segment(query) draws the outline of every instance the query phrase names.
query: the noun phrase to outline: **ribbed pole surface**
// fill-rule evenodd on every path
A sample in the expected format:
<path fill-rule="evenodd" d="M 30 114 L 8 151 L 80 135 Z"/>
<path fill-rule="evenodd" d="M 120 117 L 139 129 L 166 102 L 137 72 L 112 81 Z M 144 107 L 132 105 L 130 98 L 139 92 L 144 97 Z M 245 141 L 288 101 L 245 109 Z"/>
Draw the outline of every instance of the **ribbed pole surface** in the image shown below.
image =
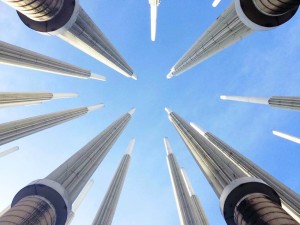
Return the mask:
<path fill-rule="evenodd" d="M 173 76 L 176 76 L 184 72 L 193 67 L 199 63 L 212 56 L 225 48 L 233 44 L 253 32 L 252 30 L 242 23 L 237 14 L 235 8 L 234 3 L 232 3 L 218 18 L 211 26 L 196 42 L 179 60 L 172 68 L 170 72 L 167 77 L 170 78 Z"/>
<path fill-rule="evenodd" d="M 42 92 L 35 92 L 37 93 L 29 92 L 0 92 L 0 108 L 3 107 L 19 106 L 26 105 L 31 105 L 39 103 L 42 103 L 43 101 L 47 101 L 58 98 L 67 98 L 76 97 L 79 95 L 77 94 L 71 94 L 73 93 L 67 94 L 57 94 Z"/>
<path fill-rule="evenodd" d="M 173 124 L 190 151 L 195 160 L 196 161 L 213 188 L 219 198 L 224 188 L 230 183 L 237 178 L 246 177 L 247 175 L 242 171 L 228 159 L 213 145 L 205 138 L 198 134 L 188 123 L 183 120 L 180 116 L 173 112 L 168 115 L 170 119 Z"/>
<path fill-rule="evenodd" d="M 182 167 L 181 170 L 181 174 L 183 178 L 187 189 L 189 193 L 190 197 L 193 207 L 195 216 L 197 220 L 197 224 L 202 225 L 209 225 L 209 223 L 206 216 L 203 208 L 198 197 L 195 193 L 193 189 L 192 185 L 184 169 Z"/>
<path fill-rule="evenodd" d="M 28 196 L 19 201 L 17 204 L 7 211 L 4 215 L 0 217 L 0 225 L 37 225 L 35 224 L 42 225 L 54 225 L 56 220 L 56 215 L 55 210 L 49 201 L 44 198 L 37 196 Z"/>
<path fill-rule="evenodd" d="M 99 209 L 93 221 L 92 225 L 111 225 L 113 220 L 114 215 L 117 207 L 118 202 L 122 189 L 126 176 L 130 161 L 131 157 L 129 154 L 125 154 L 122 159 L 116 172 L 113 178 L 103 200 Z"/>
<path fill-rule="evenodd" d="M 220 139 L 211 133 L 205 132 L 205 137 L 213 144 L 225 155 L 241 168 L 247 173 L 251 176 L 253 176 L 261 179 L 273 188 L 279 195 L 282 200 L 284 205 L 298 218 L 298 221 L 300 221 L 300 196 L 295 192 L 268 173 L 234 149 L 228 145 Z"/>
<path fill-rule="evenodd" d="M 17 0 L 19 1 L 11 0 L 1 0 L 23 14 L 35 21 L 47 21 L 54 17 L 59 11 L 61 8 L 63 4 L 64 0 Z"/>
<path fill-rule="evenodd" d="M 300 97 L 292 97 L 278 96 L 274 96 L 270 98 L 268 102 L 271 106 L 279 108 L 289 109 L 294 110 L 300 110 Z"/>
<path fill-rule="evenodd" d="M 172 183 L 178 211 L 180 219 L 181 225 L 201 225 L 197 223 L 197 219 L 193 211 L 194 209 L 189 195 L 182 176 L 180 172 L 180 169 L 177 161 L 173 153 L 172 153 L 167 156 L 167 159 L 169 170 L 170 175 Z"/>
<path fill-rule="evenodd" d="M 98 135 L 66 161 L 50 174 L 45 178 L 55 181 L 63 186 L 66 190 L 70 196 L 71 202 L 74 202 L 77 197 L 84 186 L 98 167 L 104 158 L 118 138 L 124 129 L 127 125 L 131 118 L 131 113 L 127 113 L 113 123 Z"/>
<path fill-rule="evenodd" d="M 79 117 L 86 114 L 89 111 L 87 107 L 82 107 L 78 108 L 52 113 L 28 118 L 10 122 L 5 123 L 0 125 L 0 145 L 2 145 L 18 139 L 54 126 L 68 121 Z"/>
<path fill-rule="evenodd" d="M 29 50 L 0 41 L 0 63 L 2 63 L 20 67 L 23 67 L 35 70 L 39 70 L 52 73 L 70 76 L 87 79 L 92 75 L 90 71 L 68 63 L 63 62 L 59 60 L 37 53 Z"/>
<path fill-rule="evenodd" d="M 58 36 L 63 39 L 67 42 L 76 47 L 110 67 L 126 76 L 134 78 L 133 71 L 127 63 L 112 45 L 109 41 L 81 7 L 77 19 L 71 28 L 66 32 Z"/>
<path fill-rule="evenodd" d="M 234 218 L 236 225 L 252 225 L 250 224 L 257 225 L 300 225 L 292 217 L 283 210 L 281 206 L 274 202 L 268 196 L 258 193 L 248 195 L 241 200 L 238 204 L 235 209 Z"/>
<path fill-rule="evenodd" d="M 287 12 L 296 8 L 299 6 L 300 2 L 299 0 L 257 0 L 253 0 L 253 1 L 258 9 L 263 13 L 267 15 L 274 15 L 272 16 L 281 15 L 287 13 Z"/>

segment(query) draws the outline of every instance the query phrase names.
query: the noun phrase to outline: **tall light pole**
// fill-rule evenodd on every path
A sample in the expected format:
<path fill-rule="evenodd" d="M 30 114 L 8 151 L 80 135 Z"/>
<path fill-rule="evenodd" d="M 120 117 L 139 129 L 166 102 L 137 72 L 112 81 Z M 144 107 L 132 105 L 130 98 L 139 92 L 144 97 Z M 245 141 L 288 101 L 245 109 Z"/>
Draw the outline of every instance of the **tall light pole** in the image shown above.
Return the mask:
<path fill-rule="evenodd" d="M 12 202 L 11 207 L 5 214 L 0 217 L 0 225 L 17 224 L 31 224 L 35 224 L 38 220 L 40 225 L 64 225 L 72 209 L 72 205 L 83 188 L 98 167 L 131 119 L 134 110 L 131 110 L 114 122 L 62 164 L 51 173 L 43 179 L 41 179 L 34 181 L 19 191 L 15 196 Z"/>
<path fill-rule="evenodd" d="M 117 170 L 112 180 L 99 209 L 92 223 L 92 225 L 111 225 L 113 220 L 114 215 L 117 207 L 118 202 L 126 176 L 129 166 L 131 160 L 131 156 L 135 142 L 135 139 L 132 139 L 129 144 L 128 148 L 125 154 L 122 158 Z"/>
<path fill-rule="evenodd" d="M 171 69 L 167 77 L 168 79 L 179 75 L 200 63 L 247 36 L 256 31 L 265 30 L 269 30 L 278 27 L 292 18 L 296 12 L 300 3 L 298 0 L 286 0 L 282 1 L 278 0 L 235 0 L 230 5 L 205 32 L 194 44 L 177 62 Z"/>
<path fill-rule="evenodd" d="M 35 1 L 27 0 L 14 1 L 12 0 L 1 0 L 19 12 L 18 14 L 23 23 L 30 28 L 40 33 L 46 33 L 52 35 L 57 36 L 72 45 L 89 55 L 120 73 L 128 77 L 135 79 L 137 78 L 132 69 L 104 35 L 93 21 L 81 7 L 78 0 L 33 0 Z"/>
<path fill-rule="evenodd" d="M 280 197 L 275 189 L 260 178 L 250 176 L 236 164 L 227 157 L 212 143 L 200 134 L 177 114 L 167 108 L 168 117 L 178 132 L 190 151 L 195 160 L 198 164 L 220 200 L 221 211 L 227 224 L 230 225 L 244 225 L 242 224 L 256 225 L 262 223 L 268 225 L 278 225 L 287 224 L 294 225 L 299 224 L 295 219 L 282 208 Z"/>

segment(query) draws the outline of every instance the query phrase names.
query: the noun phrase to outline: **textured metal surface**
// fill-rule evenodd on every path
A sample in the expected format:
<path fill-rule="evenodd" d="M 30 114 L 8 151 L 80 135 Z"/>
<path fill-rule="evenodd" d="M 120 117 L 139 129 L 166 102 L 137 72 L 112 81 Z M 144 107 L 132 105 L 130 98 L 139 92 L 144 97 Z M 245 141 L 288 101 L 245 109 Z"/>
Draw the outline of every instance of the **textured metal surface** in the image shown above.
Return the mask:
<path fill-rule="evenodd" d="M 198 164 L 201 169 L 214 190 L 219 198 L 224 188 L 232 181 L 238 178 L 248 176 L 242 171 L 219 151 L 214 145 L 209 142 L 206 138 L 201 135 L 186 122 L 180 116 L 173 112 L 168 115 L 171 121 L 190 151 L 195 160 Z"/>
<path fill-rule="evenodd" d="M 112 180 L 103 200 L 99 209 L 92 223 L 92 225 L 111 225 L 113 220 L 114 215 L 117 207 L 118 202 L 122 189 L 126 176 L 127 171 L 129 166 L 131 156 L 129 154 L 125 154 L 122 159 L 116 172 Z"/>
<path fill-rule="evenodd" d="M 38 21 L 47 21 L 54 17 L 60 10 L 63 4 L 64 0 L 17 0 L 19 1 L 13 0 L 1 0 L 23 14 L 33 20 Z"/>
<path fill-rule="evenodd" d="M 251 194 L 244 197 L 237 205 L 235 209 L 234 218 L 236 225 L 298 225 L 298 223 L 289 215 L 281 208 L 281 206 L 274 202 L 267 196 L 259 193 L 254 193 L 256 194 Z"/>
<path fill-rule="evenodd" d="M 51 204 L 45 199 L 38 196 L 29 196 L 19 201 L 16 205 L 9 209 L 0 219 L 0 225 L 33 225 L 37 224 L 42 225 L 54 225 L 56 221 L 56 215 L 55 210 Z"/>
<path fill-rule="evenodd" d="M 98 135 L 66 161 L 50 174 L 46 178 L 57 182 L 61 184 L 66 190 L 69 194 L 73 203 L 87 182 L 98 167 L 115 142 L 127 125 L 131 118 L 131 114 L 127 113 L 113 123 Z"/>
<path fill-rule="evenodd" d="M 270 98 L 268 102 L 271 106 L 281 108 L 296 110 L 300 110 L 300 97 L 290 97 L 278 96 L 274 96 Z"/>
<path fill-rule="evenodd" d="M 173 188 L 174 193 L 177 205 L 178 212 L 180 219 L 181 225 L 202 225 L 198 223 L 197 218 L 195 214 L 194 207 L 190 197 L 179 167 L 178 163 L 173 153 L 169 153 L 167 157 L 168 166 Z"/>
<path fill-rule="evenodd" d="M 191 68 L 201 62 L 217 53 L 227 47 L 233 44 L 253 32 L 252 30 L 244 25 L 239 18 L 235 10 L 234 3 L 232 3 L 218 18 L 211 26 L 196 42 L 183 56 L 173 67 L 171 71 L 172 76 L 178 75 Z"/>
<path fill-rule="evenodd" d="M 63 39 L 67 42 L 76 47 L 110 67 L 128 77 L 132 77 L 133 71 L 127 63 L 112 45 L 109 41 L 81 7 L 77 19 L 71 28 L 66 32 L 58 36 Z"/>
<path fill-rule="evenodd" d="M 197 224 L 202 225 L 209 225 L 209 223 L 206 216 L 203 208 L 201 204 L 200 203 L 198 196 L 196 195 L 194 191 L 191 183 L 184 169 L 181 169 L 181 174 L 184 180 L 186 186 L 188 190 L 193 207 L 194 214 L 196 219 L 197 219 Z"/>
<path fill-rule="evenodd" d="M 0 125 L 0 145 L 2 145 L 18 139 L 40 131 L 68 121 L 79 117 L 87 113 L 88 111 L 87 107 L 79 107 L 81 108 L 72 109 L 48 114 L 19 120 L 5 123 Z"/>
<path fill-rule="evenodd" d="M 282 200 L 284 205 L 294 214 L 300 219 L 300 196 L 292 190 L 282 183 L 248 159 L 214 135 L 206 131 L 205 135 L 209 141 L 213 144 L 227 157 L 232 160 L 233 163 L 237 165 L 243 170 L 250 176 L 253 176 L 261 179 L 273 188 L 279 195 Z"/>
<path fill-rule="evenodd" d="M 0 41 L 0 63 L 7 64 L 20 67 L 23 67 L 35 70 L 39 70 L 47 72 L 59 74 L 76 77 L 81 78 L 88 78 L 91 76 L 91 72 L 85 69 L 63 62 L 41 54 L 22 48 Z"/>
<path fill-rule="evenodd" d="M 299 0 L 253 0 L 254 3 L 259 10 L 263 13 L 267 15 L 281 15 L 287 13 L 287 12 L 296 8 L 299 6 L 300 2 Z"/>

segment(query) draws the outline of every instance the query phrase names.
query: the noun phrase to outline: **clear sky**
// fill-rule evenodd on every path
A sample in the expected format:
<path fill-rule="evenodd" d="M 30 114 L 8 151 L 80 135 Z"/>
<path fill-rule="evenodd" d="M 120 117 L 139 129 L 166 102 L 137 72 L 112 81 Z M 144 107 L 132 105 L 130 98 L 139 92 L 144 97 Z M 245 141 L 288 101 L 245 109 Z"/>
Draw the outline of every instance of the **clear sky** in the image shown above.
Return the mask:
<path fill-rule="evenodd" d="M 89 141 L 112 122 L 134 106 L 137 110 L 129 125 L 93 176 L 95 183 L 76 215 L 73 225 L 89 225 L 92 221 L 120 160 L 131 138 L 136 136 L 136 144 L 128 174 L 114 219 L 113 225 L 180 225 L 166 162 L 166 155 L 163 144 L 163 137 L 168 136 L 181 167 L 185 167 L 196 192 L 201 200 L 211 224 L 226 225 L 219 210 L 219 201 L 164 112 L 164 107 L 168 106 L 188 121 L 192 121 L 221 138 L 295 191 L 300 192 L 299 174 L 300 166 L 299 161 L 300 153 L 298 145 L 272 135 L 272 130 L 279 130 L 300 137 L 300 121 L 299 112 L 277 109 L 262 105 L 223 101 L 219 100 L 219 95 L 236 95 L 262 97 L 268 97 L 277 95 L 292 96 L 300 96 L 299 48 L 300 14 L 296 14 L 292 20 L 280 27 L 271 31 L 255 33 L 187 72 L 170 80 L 165 78 L 170 69 L 175 63 L 232 1 L 223 0 L 217 8 L 211 8 L 211 0 L 162 1 L 158 13 L 157 41 L 153 43 L 150 39 L 150 8 L 147 0 L 101 0 L 99 1 L 82 1 L 81 5 L 132 67 L 140 80 L 135 81 L 121 75 L 59 39 L 55 37 L 42 35 L 28 29 L 19 19 L 15 11 L 4 4 L 0 3 L 0 40 L 42 53 L 46 55 L 90 69 L 95 72 L 107 76 L 108 81 L 85 80 L 0 65 L 0 91 L 22 91 L 75 92 L 80 94 L 79 98 L 50 101 L 41 105 L 26 107 L 3 108 L 0 112 L 1 123 L 76 107 L 104 103 L 106 107 L 74 120 L 5 145 L 0 147 L 1 151 L 16 145 L 20 146 L 20 151 L 0 159 L 0 209 L 5 208 L 11 201 L 16 192 L 35 179 L 43 178 Z"/>

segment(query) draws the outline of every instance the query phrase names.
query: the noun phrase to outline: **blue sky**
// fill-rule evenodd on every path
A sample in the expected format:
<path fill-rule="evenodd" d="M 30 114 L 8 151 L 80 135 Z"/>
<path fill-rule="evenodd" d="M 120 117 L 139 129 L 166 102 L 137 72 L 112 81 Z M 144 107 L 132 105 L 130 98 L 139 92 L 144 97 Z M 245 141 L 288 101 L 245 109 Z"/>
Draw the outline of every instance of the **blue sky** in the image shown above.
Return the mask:
<path fill-rule="evenodd" d="M 255 33 L 185 73 L 168 81 L 165 77 L 174 64 L 232 1 L 223 0 L 217 8 L 211 8 L 211 1 L 188 0 L 184 1 L 162 1 L 158 13 L 157 41 L 153 43 L 150 39 L 150 29 L 149 6 L 147 0 L 139 1 L 100 0 L 100 1 L 82 1 L 81 5 L 132 67 L 139 77 L 138 81 L 128 79 L 57 38 L 39 34 L 29 29 L 19 20 L 15 11 L 4 4 L 0 4 L 0 40 L 32 50 L 84 67 L 107 77 L 107 82 L 84 80 L 0 65 L 0 91 L 26 91 L 75 92 L 80 94 L 80 98 L 57 100 L 30 107 L 1 108 L 0 115 L 1 123 L 28 117 L 101 102 L 105 103 L 106 107 L 80 118 L 2 146 L 1 151 L 16 145 L 20 146 L 20 151 L 1 159 L 0 210 L 8 205 L 17 191 L 35 179 L 43 178 L 58 166 L 117 118 L 134 106 L 138 109 L 129 125 L 93 176 L 95 183 L 76 215 L 73 225 L 87 225 L 91 223 L 121 158 L 131 138 L 136 136 L 136 144 L 127 177 L 113 223 L 115 225 L 151 224 L 162 225 L 180 225 L 166 162 L 166 155 L 163 144 L 163 137 L 168 136 L 180 165 L 185 168 L 206 212 L 211 224 L 225 225 L 219 209 L 219 201 L 167 117 L 163 107 L 168 106 L 188 121 L 192 121 L 221 138 L 295 191 L 300 192 L 298 173 L 300 169 L 299 158 L 300 154 L 298 145 L 271 135 L 273 128 L 300 137 L 299 121 L 299 112 L 277 109 L 262 105 L 232 102 L 219 100 L 219 95 L 235 95 L 263 97 L 269 97 L 273 95 L 300 96 L 299 48 L 300 14 L 296 14 L 293 19 L 279 28 L 266 32 Z"/>

